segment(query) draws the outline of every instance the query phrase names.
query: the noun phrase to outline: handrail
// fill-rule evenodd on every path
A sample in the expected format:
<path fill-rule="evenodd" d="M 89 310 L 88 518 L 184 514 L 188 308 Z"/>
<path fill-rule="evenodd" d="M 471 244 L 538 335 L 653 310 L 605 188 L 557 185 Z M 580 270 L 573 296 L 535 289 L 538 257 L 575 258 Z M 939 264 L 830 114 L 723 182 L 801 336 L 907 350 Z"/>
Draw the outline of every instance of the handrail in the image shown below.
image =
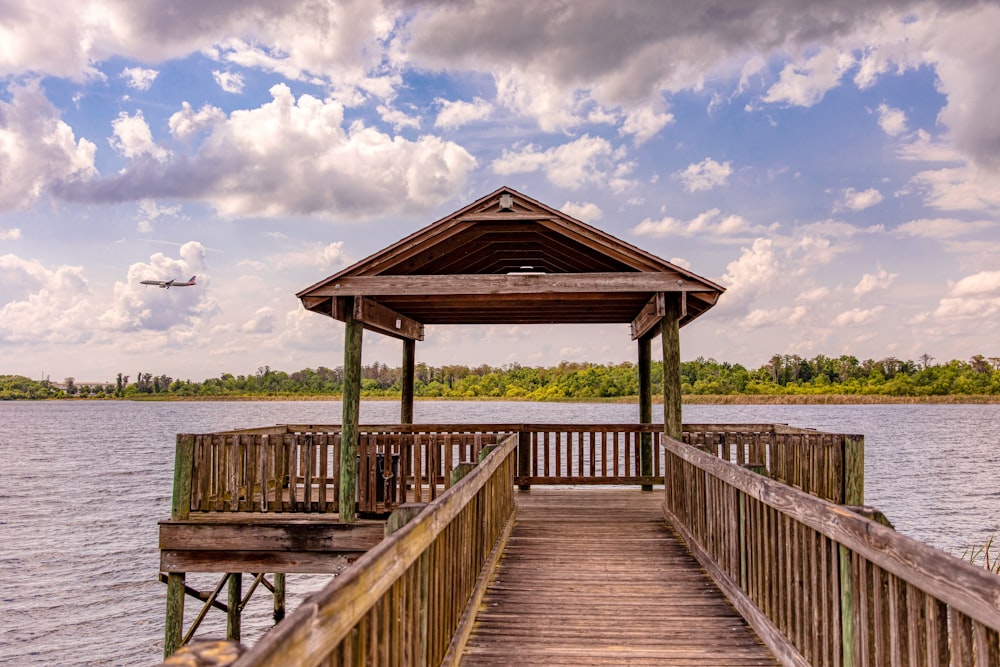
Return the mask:
<path fill-rule="evenodd" d="M 485 565 L 498 553 L 498 543 L 508 532 L 516 510 L 513 497 L 513 479 L 516 462 L 516 438 L 508 438 L 459 482 L 424 508 L 415 518 L 360 558 L 354 565 L 305 602 L 236 662 L 235 667 L 334 664 L 440 664 L 457 632 Z"/>
<path fill-rule="evenodd" d="M 357 495 L 358 511 L 384 515 L 408 497 L 419 502 L 434 498 L 449 485 L 450 472 L 457 462 L 476 458 L 479 451 L 506 433 L 522 433 L 516 484 L 523 487 L 539 484 L 639 484 L 647 486 L 663 483 L 662 426 L 654 424 L 400 424 L 359 426 Z M 339 425 L 293 424 L 272 427 L 177 436 L 174 518 L 184 518 L 192 512 L 338 513 L 341 475 L 340 432 Z M 692 425 L 686 425 L 683 439 L 725 459 L 749 466 L 774 478 L 840 504 L 863 505 L 863 439 L 858 436 L 825 433 L 778 424 Z"/>
<path fill-rule="evenodd" d="M 856 514 L 851 510 L 751 472 L 675 440 L 665 439 L 667 485 L 665 515 L 727 596 L 784 664 L 865 666 L 874 665 L 962 665 L 1000 665 L 1000 577 Z"/>

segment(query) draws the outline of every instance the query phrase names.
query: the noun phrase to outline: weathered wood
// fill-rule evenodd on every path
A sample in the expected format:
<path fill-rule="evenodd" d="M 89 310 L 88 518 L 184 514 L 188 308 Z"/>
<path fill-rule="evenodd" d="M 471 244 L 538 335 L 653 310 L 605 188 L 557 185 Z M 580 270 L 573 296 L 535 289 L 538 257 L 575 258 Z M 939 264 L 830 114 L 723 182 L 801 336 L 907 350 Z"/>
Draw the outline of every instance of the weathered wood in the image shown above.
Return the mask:
<path fill-rule="evenodd" d="M 665 314 L 662 319 L 661 334 L 663 357 L 664 425 L 664 434 L 679 441 L 682 437 L 682 407 L 679 322 L 680 318 L 680 304 L 675 295 L 665 299 Z"/>
<path fill-rule="evenodd" d="M 864 505 L 864 441 L 862 437 L 846 435 L 844 439 L 843 458 L 843 478 L 844 482 L 843 504 L 850 505 Z"/>
<path fill-rule="evenodd" d="M 364 328 L 385 335 L 406 340 L 424 340 L 424 328 L 423 324 L 388 307 L 371 298 L 362 297 L 354 299 L 353 310 L 353 317 L 362 324 Z M 341 310 L 339 304 L 347 302 L 338 299 L 333 315 L 337 319 L 346 321 L 346 313 Z"/>
<path fill-rule="evenodd" d="M 273 582 L 273 618 L 275 622 L 279 622 L 285 617 L 286 611 L 286 575 L 283 573 L 274 573 Z"/>
<path fill-rule="evenodd" d="M 422 636 L 425 627 L 427 640 L 413 637 L 420 653 L 414 663 L 440 664 L 463 610 L 453 602 L 471 594 L 473 582 L 514 507 L 511 495 L 517 439 L 511 438 L 456 485 L 447 490 L 424 512 L 359 559 L 358 563 L 310 598 L 278 626 L 270 631 L 238 664 L 255 665 L 317 664 L 333 656 L 351 654 L 350 664 L 370 654 L 372 644 L 379 645 L 376 625 L 388 598 L 402 594 L 420 596 L 425 587 L 428 595 L 427 616 L 422 613 L 405 619 L 407 629 Z M 468 555 L 467 544 L 478 544 L 476 552 L 483 560 L 457 568 L 455 550 Z M 460 539 L 463 530 L 475 531 L 475 541 Z M 374 633 L 375 642 L 360 641 Z"/>
<path fill-rule="evenodd" d="M 346 524 L 357 520 L 355 507 L 358 445 L 358 429 L 360 405 L 362 355 L 362 341 L 363 333 L 361 323 L 355 319 L 352 310 L 345 319 L 344 366 L 344 384 L 342 402 L 342 424 L 340 462 L 341 466 L 339 504 L 339 513 L 341 520 Z"/>
<path fill-rule="evenodd" d="M 238 572 L 229 574 L 227 596 L 227 632 L 226 639 L 239 642 L 241 638 L 242 600 L 242 574 Z"/>
<path fill-rule="evenodd" d="M 704 291 L 705 285 L 687 279 L 680 274 L 645 272 L 624 273 L 573 273 L 524 275 L 520 274 L 491 275 L 483 274 L 383 276 L 346 276 L 338 279 L 331 284 L 313 289 L 309 296 L 370 296 L 391 295 L 395 296 L 492 295 L 507 294 L 663 292 Z"/>
<path fill-rule="evenodd" d="M 415 368 L 415 341 L 411 339 L 404 339 L 402 349 L 401 377 L 400 381 L 401 389 L 401 415 L 400 420 L 402 424 L 412 424 L 413 420 L 414 402 Z"/>
<path fill-rule="evenodd" d="M 631 336 L 633 340 L 649 337 L 652 331 L 661 321 L 665 314 L 665 297 L 663 292 L 657 292 L 650 300 L 631 323 Z"/>
<path fill-rule="evenodd" d="M 233 572 L 258 572 L 263 571 L 285 573 L 335 574 L 342 571 L 349 562 L 364 554 L 357 552 L 304 552 L 283 550 L 267 551 L 163 550 L 160 553 L 160 570 L 169 573 L 202 572 L 222 573 Z"/>
<path fill-rule="evenodd" d="M 180 519 L 186 518 L 191 510 L 192 494 L 192 476 L 194 460 L 195 436 L 189 434 L 177 435 L 176 442 L 171 516 Z"/>
<path fill-rule="evenodd" d="M 217 640 L 196 640 L 181 648 L 162 663 L 162 667 L 227 667 L 233 664 L 247 649 L 237 641 Z"/>
<path fill-rule="evenodd" d="M 517 495 L 518 519 L 496 576 L 482 602 L 461 665 L 526 665 L 559 664 L 580 665 L 649 664 L 774 665 L 778 664 L 708 579 L 661 517 L 659 497 L 633 490 L 611 489 L 536 489 Z"/>
<path fill-rule="evenodd" d="M 532 470 L 532 458 L 531 433 L 523 430 L 518 432 L 517 457 L 517 476 L 522 479 L 531 476 Z M 527 490 L 530 488 L 530 482 L 519 482 L 519 490 Z"/>
<path fill-rule="evenodd" d="M 384 527 L 384 534 L 386 537 L 396 532 L 417 516 L 428 505 L 425 503 L 405 503 L 398 506 L 390 515 Z"/>
<path fill-rule="evenodd" d="M 638 353 L 639 407 L 639 421 L 643 424 L 650 424 L 652 420 L 652 375 L 651 371 L 652 363 L 651 350 L 652 342 L 650 337 L 642 337 L 637 340 Z M 652 474 L 653 460 L 652 433 L 641 432 L 640 437 L 640 475 L 647 476 Z M 653 486 L 645 485 L 642 490 L 651 490 Z M 658 305 L 662 305 L 662 301 L 658 301 Z M 617 464 L 617 455 L 615 459 Z"/>
<path fill-rule="evenodd" d="M 185 572 L 170 572 L 167 577 L 166 610 L 164 644 L 164 657 L 170 656 L 181 646 L 183 634 L 184 603 L 186 594 L 185 587 Z"/>
<path fill-rule="evenodd" d="M 327 515 L 326 520 L 302 520 L 300 515 L 270 515 L 229 514 L 219 517 L 194 517 L 185 521 L 160 521 L 160 548 L 165 550 L 246 551 L 262 550 L 317 551 L 332 553 L 364 552 L 382 538 L 382 523 L 374 520 L 364 520 L 353 523 L 343 523 Z"/>

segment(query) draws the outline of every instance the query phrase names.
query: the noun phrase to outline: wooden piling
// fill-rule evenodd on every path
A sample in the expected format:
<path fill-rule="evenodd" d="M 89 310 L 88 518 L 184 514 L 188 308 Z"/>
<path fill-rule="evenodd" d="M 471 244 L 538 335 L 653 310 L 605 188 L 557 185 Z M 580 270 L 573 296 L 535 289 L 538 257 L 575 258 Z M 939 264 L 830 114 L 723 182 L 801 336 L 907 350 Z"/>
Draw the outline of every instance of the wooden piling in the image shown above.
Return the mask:
<path fill-rule="evenodd" d="M 403 347 L 401 375 L 401 424 L 413 424 L 415 372 L 415 340 L 407 338 L 402 341 Z"/>
<path fill-rule="evenodd" d="M 227 611 L 227 639 L 236 641 L 240 641 L 241 629 L 242 597 L 242 573 L 229 573 L 228 584 Z"/>
<path fill-rule="evenodd" d="M 339 509 L 341 523 L 356 523 L 356 492 L 358 444 L 359 434 L 358 430 L 360 402 L 363 327 L 361 322 L 354 317 L 353 303 L 352 307 L 346 308 L 344 353 L 344 382 L 342 406 L 342 428 Z"/>
<path fill-rule="evenodd" d="M 283 573 L 274 573 L 273 596 L 273 618 L 276 623 L 280 621 L 286 616 L 286 575 Z"/>
<path fill-rule="evenodd" d="M 679 325 L 681 314 L 680 297 L 676 294 L 667 294 L 665 300 L 665 314 L 662 320 L 661 331 L 663 356 L 664 432 L 668 437 L 678 440 L 682 439 L 682 422 L 681 413 L 682 407 L 681 384 L 681 363 Z"/>
<path fill-rule="evenodd" d="M 639 421 L 643 424 L 652 424 L 652 387 L 651 368 L 652 364 L 651 355 L 652 342 L 650 337 L 639 337 L 637 342 L 638 348 L 639 411 Z M 652 476 L 652 434 L 644 432 L 640 434 L 640 476 Z M 652 491 L 652 485 L 642 485 L 642 491 Z"/>

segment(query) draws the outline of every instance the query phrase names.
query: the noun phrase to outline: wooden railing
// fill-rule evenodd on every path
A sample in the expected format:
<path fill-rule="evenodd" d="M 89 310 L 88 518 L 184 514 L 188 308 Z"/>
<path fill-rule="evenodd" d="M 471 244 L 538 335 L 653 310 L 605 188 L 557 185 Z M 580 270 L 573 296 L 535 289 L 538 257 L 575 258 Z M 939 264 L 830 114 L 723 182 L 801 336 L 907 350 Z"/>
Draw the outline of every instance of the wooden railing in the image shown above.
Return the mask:
<path fill-rule="evenodd" d="M 513 480 L 516 463 L 516 437 L 504 441 L 460 481 L 424 508 L 417 516 L 370 551 L 318 593 L 309 597 L 298 609 L 266 634 L 263 639 L 234 664 L 239 667 L 255 666 L 392 664 L 397 665 L 436 665 L 454 662 L 467 636 L 482 592 L 509 534 L 516 510 L 513 498 Z"/>
<path fill-rule="evenodd" d="M 859 435 L 827 433 L 779 424 L 689 424 L 684 427 L 683 441 L 726 460 L 758 471 L 763 466 L 771 478 L 839 504 L 864 505 L 864 439 Z"/>
<path fill-rule="evenodd" d="M 863 517 L 849 509 L 760 476 L 682 443 L 664 438 L 666 454 L 666 516 L 707 571 L 783 664 L 820 666 L 943 665 L 982 667 L 1000 665 L 1000 578 L 981 567 L 960 560 Z"/>
<path fill-rule="evenodd" d="M 432 500 L 448 487 L 451 470 L 461 460 L 475 460 L 483 447 L 495 443 L 505 433 L 520 433 L 519 460 L 515 482 L 521 486 L 548 484 L 663 484 L 662 426 L 651 424 L 431 424 L 413 425 L 360 426 L 358 449 L 357 511 L 383 515 L 408 498 L 417 502 Z M 175 470 L 175 508 L 190 512 L 307 512 L 330 513 L 338 512 L 340 473 L 340 427 L 336 425 L 284 425 L 267 428 L 178 436 Z M 838 503 L 863 505 L 863 439 L 858 436 L 825 433 L 770 424 L 702 425 L 686 425 L 683 440 L 730 461 L 767 473 L 773 478 Z"/>

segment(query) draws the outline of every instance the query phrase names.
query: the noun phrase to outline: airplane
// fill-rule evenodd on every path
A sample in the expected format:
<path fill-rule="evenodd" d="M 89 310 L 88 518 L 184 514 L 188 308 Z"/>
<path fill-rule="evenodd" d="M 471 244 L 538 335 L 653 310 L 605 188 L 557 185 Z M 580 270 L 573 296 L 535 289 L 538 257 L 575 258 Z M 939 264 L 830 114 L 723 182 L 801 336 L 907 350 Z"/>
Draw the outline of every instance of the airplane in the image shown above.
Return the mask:
<path fill-rule="evenodd" d="M 179 281 L 171 279 L 167 281 L 147 280 L 139 281 L 145 285 L 155 285 L 159 287 L 168 289 L 172 286 L 177 287 L 192 286 L 196 286 L 196 276 L 192 276 L 188 281 Z"/>

